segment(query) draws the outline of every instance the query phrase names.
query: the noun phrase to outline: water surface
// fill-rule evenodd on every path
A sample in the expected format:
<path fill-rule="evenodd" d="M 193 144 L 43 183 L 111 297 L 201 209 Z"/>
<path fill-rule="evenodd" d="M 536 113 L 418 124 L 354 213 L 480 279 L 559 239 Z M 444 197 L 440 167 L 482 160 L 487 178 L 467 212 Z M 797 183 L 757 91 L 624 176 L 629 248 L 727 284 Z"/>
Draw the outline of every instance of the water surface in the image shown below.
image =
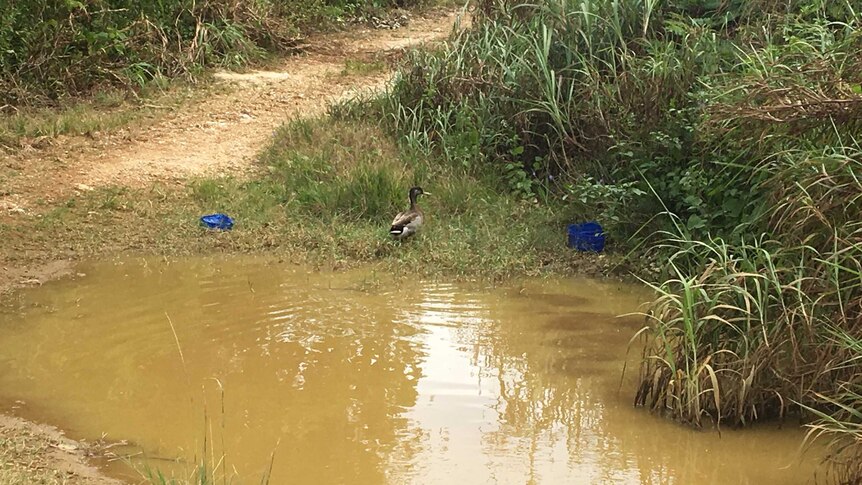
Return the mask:
<path fill-rule="evenodd" d="M 772 425 L 744 431 L 696 432 L 631 406 L 636 366 L 620 379 L 629 339 L 642 323 L 641 318 L 616 316 L 634 311 L 649 296 L 643 289 L 622 284 L 573 279 L 524 280 L 499 286 L 412 280 L 367 270 L 334 274 L 250 257 L 188 259 L 183 261 L 127 260 L 81 265 L 82 277 L 23 292 L 0 313 L 0 402 L 6 411 L 60 426 L 75 438 L 128 442 L 112 451 L 132 457 L 130 462 L 184 477 L 203 459 L 243 483 L 256 483 L 272 467 L 271 483 L 325 484 L 482 483 L 806 484 L 813 475 L 816 457 L 800 457 L 798 448 L 803 434 L 798 428 Z M 110 473 L 135 478 L 129 465 L 113 461 Z"/>

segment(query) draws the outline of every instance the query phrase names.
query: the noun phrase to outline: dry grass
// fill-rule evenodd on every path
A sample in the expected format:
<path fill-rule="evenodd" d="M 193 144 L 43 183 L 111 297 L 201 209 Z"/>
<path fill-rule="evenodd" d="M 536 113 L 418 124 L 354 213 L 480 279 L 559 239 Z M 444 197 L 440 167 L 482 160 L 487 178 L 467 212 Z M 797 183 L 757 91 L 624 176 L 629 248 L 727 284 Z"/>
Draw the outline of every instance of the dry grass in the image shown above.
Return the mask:
<path fill-rule="evenodd" d="M 80 485 L 118 485 L 117 481 L 105 477 L 85 463 L 81 445 L 65 438 L 54 428 L 36 425 L 16 418 L 0 417 L 0 483 L 7 484 Z"/>
<path fill-rule="evenodd" d="M 113 131 L 132 125 L 150 122 L 181 107 L 192 100 L 205 96 L 211 89 L 200 84 L 194 88 L 180 81 L 160 86 L 151 85 L 144 91 L 133 95 L 130 91 L 110 89 L 95 94 L 88 98 L 74 99 L 52 108 L 37 108 L 29 107 L 13 108 L 9 107 L 0 114 L 0 148 L 15 149 L 29 145 L 41 146 L 45 141 L 51 141 L 61 136 L 89 136 Z"/>
<path fill-rule="evenodd" d="M 51 468 L 49 464 L 44 463 L 44 457 L 50 450 L 51 443 L 31 433 L 10 433 L 0 428 L 0 483 L 9 484 L 40 483 L 48 485 L 58 485 L 68 483 L 64 473 Z"/>

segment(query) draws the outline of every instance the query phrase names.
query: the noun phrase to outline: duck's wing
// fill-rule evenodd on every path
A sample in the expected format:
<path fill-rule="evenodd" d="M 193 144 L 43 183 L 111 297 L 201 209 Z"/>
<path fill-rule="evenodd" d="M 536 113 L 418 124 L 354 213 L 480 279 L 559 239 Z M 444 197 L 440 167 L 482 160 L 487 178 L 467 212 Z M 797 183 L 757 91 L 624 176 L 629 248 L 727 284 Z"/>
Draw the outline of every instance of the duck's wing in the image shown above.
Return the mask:
<path fill-rule="evenodd" d="M 393 229 L 398 228 L 402 228 L 416 221 L 416 220 L 420 215 L 420 213 L 416 211 L 407 211 L 398 213 L 393 220 L 391 225 Z"/>

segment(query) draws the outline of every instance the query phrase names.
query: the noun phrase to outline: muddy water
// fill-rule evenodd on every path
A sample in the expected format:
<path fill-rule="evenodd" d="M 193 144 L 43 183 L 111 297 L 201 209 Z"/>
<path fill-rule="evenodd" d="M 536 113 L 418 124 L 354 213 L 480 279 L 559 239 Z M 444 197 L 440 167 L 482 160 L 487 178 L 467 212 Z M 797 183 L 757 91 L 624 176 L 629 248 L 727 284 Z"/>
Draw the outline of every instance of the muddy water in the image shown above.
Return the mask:
<path fill-rule="evenodd" d="M 375 272 L 321 273 L 286 264 L 246 258 L 174 261 L 130 260 L 81 266 L 82 276 L 23 293 L 0 314 L 0 400 L 6 411 L 60 426 L 73 437 L 128 442 L 111 450 L 131 457 L 130 464 L 184 477 L 202 460 L 244 483 L 258 483 L 271 467 L 271 483 L 325 484 L 432 483 L 511 483 L 778 484 L 807 483 L 816 457 L 798 457 L 801 430 L 772 426 L 741 432 L 694 432 L 631 407 L 632 374 L 618 391 L 628 340 L 642 321 L 614 316 L 634 310 L 647 296 L 640 288 L 585 280 L 527 280 L 495 288 L 435 281 L 401 281 Z M 118 461 L 110 465 L 111 473 L 134 478 L 132 467 Z"/>

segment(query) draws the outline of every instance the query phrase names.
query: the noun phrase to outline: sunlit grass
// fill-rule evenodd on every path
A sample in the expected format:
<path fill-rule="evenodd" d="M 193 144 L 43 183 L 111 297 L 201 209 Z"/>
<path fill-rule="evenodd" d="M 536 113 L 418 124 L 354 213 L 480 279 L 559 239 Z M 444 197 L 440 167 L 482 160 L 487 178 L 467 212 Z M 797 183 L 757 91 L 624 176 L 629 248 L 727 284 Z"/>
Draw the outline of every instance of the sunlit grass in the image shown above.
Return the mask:
<path fill-rule="evenodd" d="M 464 169 L 435 164 L 433 159 L 406 158 L 377 127 L 352 121 L 308 120 L 293 123 L 282 130 L 261 160 L 266 167 L 266 175 L 254 180 L 208 179 L 193 183 L 192 198 L 202 210 L 225 211 L 236 217 L 244 231 L 276 227 L 281 234 L 278 244 L 326 261 L 359 262 L 381 262 L 398 271 L 422 274 L 445 273 L 464 276 L 501 277 L 517 274 L 538 274 L 552 267 L 562 269 L 577 256 L 565 247 L 565 226 L 568 221 L 559 211 L 511 196 L 494 177 L 478 178 Z M 407 188 L 418 184 L 434 195 L 419 199 L 428 220 L 422 232 L 414 239 L 403 243 L 390 240 L 387 230 L 392 217 L 407 206 Z"/>
<path fill-rule="evenodd" d="M 147 90 L 135 97 L 123 90 L 108 90 L 94 94 L 92 97 L 66 101 L 60 107 L 44 108 L 31 108 L 23 107 L 15 109 L 8 108 L 5 113 L 0 114 L 0 146 L 17 147 L 23 144 L 38 144 L 44 139 L 50 140 L 63 135 L 72 136 L 104 134 L 128 126 L 148 122 L 172 111 L 195 97 L 204 95 L 208 90 L 199 86 L 195 92 L 181 83 L 161 87 L 149 86 Z"/>

